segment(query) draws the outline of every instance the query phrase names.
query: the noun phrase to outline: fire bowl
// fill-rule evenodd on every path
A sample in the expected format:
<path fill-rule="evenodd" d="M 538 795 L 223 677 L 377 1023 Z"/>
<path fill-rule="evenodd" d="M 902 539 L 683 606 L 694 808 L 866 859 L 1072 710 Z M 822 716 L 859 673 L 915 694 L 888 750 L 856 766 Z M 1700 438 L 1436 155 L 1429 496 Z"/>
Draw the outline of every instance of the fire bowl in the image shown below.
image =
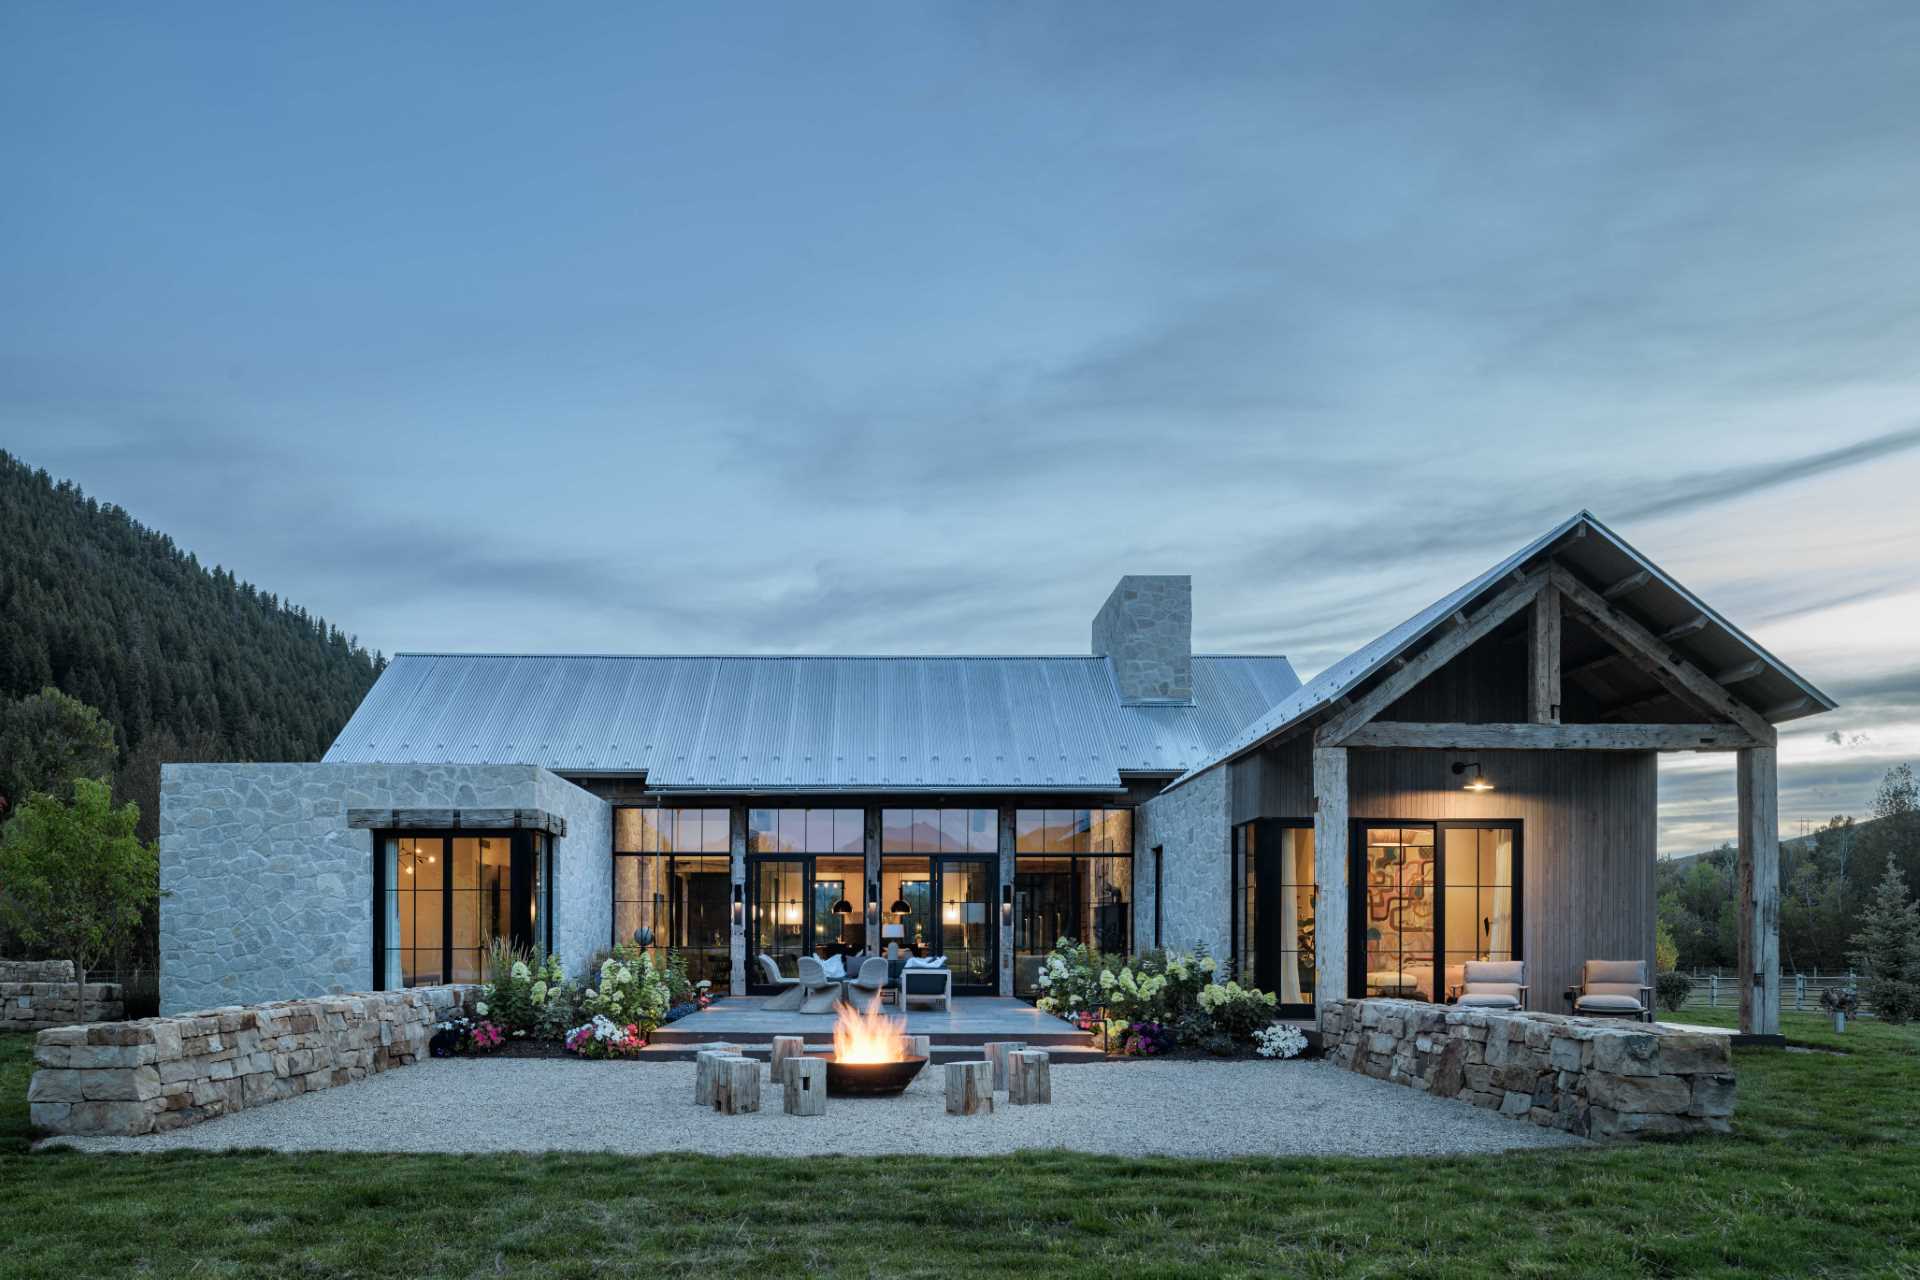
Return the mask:
<path fill-rule="evenodd" d="M 831 1056 L 823 1056 L 827 1066 L 827 1091 L 829 1096 L 866 1096 L 893 1095 L 902 1093 L 927 1063 L 927 1056 L 912 1056 L 900 1061 L 864 1063 L 841 1063 Z"/>

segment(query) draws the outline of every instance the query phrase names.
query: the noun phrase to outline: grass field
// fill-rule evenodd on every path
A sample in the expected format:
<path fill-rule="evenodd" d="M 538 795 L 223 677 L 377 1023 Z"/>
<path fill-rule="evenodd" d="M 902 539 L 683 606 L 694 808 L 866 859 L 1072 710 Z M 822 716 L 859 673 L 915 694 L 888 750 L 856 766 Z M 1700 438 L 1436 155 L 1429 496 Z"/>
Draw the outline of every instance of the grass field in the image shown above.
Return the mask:
<path fill-rule="evenodd" d="M 1787 1016 L 1793 1040 L 1847 1054 L 1738 1050 L 1739 1110 L 1734 1137 L 1540 1154 L 1425 1160 L 1124 1161 L 1057 1154 L 992 1159 L 842 1158 L 790 1162 L 692 1157 L 467 1157 L 218 1155 L 104 1156 L 27 1152 L 28 1037 L 0 1037 L 0 1275 L 13 1276 L 493 1276 L 523 1271 L 554 1276 L 1126 1276 L 1845 1275 L 1920 1276 L 1920 1030 L 1858 1022 L 1841 1038 L 1813 1014 Z M 1688 1008 L 1683 1019 L 1705 1023 L 1710 1012 Z"/>

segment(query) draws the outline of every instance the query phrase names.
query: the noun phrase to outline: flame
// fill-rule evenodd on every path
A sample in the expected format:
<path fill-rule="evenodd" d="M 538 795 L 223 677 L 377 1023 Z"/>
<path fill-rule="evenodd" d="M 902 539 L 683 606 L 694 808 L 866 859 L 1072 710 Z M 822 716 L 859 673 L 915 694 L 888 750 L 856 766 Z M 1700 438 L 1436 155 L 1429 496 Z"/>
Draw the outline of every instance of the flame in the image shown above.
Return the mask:
<path fill-rule="evenodd" d="M 905 1019 L 879 1013 L 880 1001 L 877 993 L 864 1011 L 857 1011 L 852 1005 L 844 1005 L 839 1009 L 834 1030 L 834 1058 L 839 1063 L 879 1063 L 904 1061 L 906 1057 L 903 1041 L 906 1025 Z"/>

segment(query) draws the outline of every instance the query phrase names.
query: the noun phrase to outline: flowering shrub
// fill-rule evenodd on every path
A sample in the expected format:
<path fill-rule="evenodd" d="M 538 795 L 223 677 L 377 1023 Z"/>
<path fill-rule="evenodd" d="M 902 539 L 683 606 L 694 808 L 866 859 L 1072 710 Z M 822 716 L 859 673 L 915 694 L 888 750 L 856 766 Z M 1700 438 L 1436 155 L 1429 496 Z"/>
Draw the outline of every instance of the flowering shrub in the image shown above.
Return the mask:
<path fill-rule="evenodd" d="M 1294 1025 L 1282 1023 L 1273 1023 L 1255 1032 L 1253 1037 L 1257 1054 L 1267 1058 L 1289 1059 L 1297 1056 L 1305 1050 L 1307 1042 L 1303 1033 Z"/>
<path fill-rule="evenodd" d="M 1171 1029 L 1159 1022 L 1133 1022 L 1122 1025 L 1124 1029 L 1111 1040 L 1115 1052 L 1125 1055 L 1149 1056 L 1164 1053 L 1176 1047 L 1177 1042 Z"/>
<path fill-rule="evenodd" d="M 1242 987 L 1236 982 L 1229 980 L 1226 984 L 1210 983 L 1199 991 L 1198 1004 L 1209 1017 L 1215 1030 L 1237 1041 L 1247 1041 L 1271 1021 L 1278 1000 L 1273 994 Z"/>
<path fill-rule="evenodd" d="M 491 1018 L 510 1036 L 557 1040 L 579 1019 L 579 989 L 567 979 L 558 956 L 541 956 L 514 948 L 503 940 L 496 940 L 489 952 L 490 978 L 475 1009 L 478 1015 Z"/>
<path fill-rule="evenodd" d="M 460 1055 L 483 1054 L 498 1048 L 504 1042 L 505 1033 L 499 1025 L 483 1017 L 477 1019 L 463 1016 L 436 1023 L 436 1031 L 447 1035 L 451 1040 L 450 1053 Z"/>
<path fill-rule="evenodd" d="M 568 1051 L 587 1058 L 615 1058 L 632 1057 L 644 1050 L 647 1044 L 646 1033 L 636 1024 L 621 1025 L 603 1015 L 596 1014 L 591 1021 L 567 1033 L 564 1043 Z"/>
<path fill-rule="evenodd" d="M 581 1007 L 584 1013 L 622 1026 L 631 1025 L 638 1027 L 643 1037 L 663 1022 L 670 1004 L 668 984 L 647 953 L 622 944 L 600 966 L 596 985 L 588 988 Z"/>
<path fill-rule="evenodd" d="M 1122 955 L 1106 956 L 1068 938 L 1061 938 L 1043 962 L 1037 980 L 1043 993 L 1035 1003 L 1042 1010 L 1075 1021 L 1080 1013 L 1103 1008 L 1122 1021 L 1173 1024 L 1196 1003 L 1199 992 L 1216 970 L 1216 962 L 1203 950 L 1192 953 L 1149 951 L 1131 959 Z"/>

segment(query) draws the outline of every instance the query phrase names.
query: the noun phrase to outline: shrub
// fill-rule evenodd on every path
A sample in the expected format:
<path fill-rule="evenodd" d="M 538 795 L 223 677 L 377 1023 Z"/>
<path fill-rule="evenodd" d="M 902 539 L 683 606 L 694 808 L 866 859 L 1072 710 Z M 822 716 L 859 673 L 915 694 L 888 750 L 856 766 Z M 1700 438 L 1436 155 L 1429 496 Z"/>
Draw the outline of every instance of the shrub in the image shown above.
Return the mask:
<path fill-rule="evenodd" d="M 1851 987 L 1828 987 L 1821 992 L 1820 1001 L 1822 1008 L 1832 1013 L 1847 1015 L 1851 1016 L 1857 1012 L 1859 1005 L 1858 991 Z"/>
<path fill-rule="evenodd" d="M 1670 971 L 1658 973 L 1655 983 L 1655 996 L 1661 1007 L 1671 1012 L 1677 1012 L 1684 1007 L 1691 994 L 1692 982 L 1685 974 Z"/>
<path fill-rule="evenodd" d="M 1277 1000 L 1273 994 L 1242 987 L 1236 982 L 1230 981 L 1224 984 L 1210 983 L 1199 992 L 1198 1003 L 1209 1017 L 1214 1031 L 1240 1042 L 1250 1041 L 1255 1033 L 1271 1021 Z"/>
<path fill-rule="evenodd" d="M 1297 1027 L 1284 1023 L 1273 1023 L 1255 1032 L 1253 1037 L 1259 1056 L 1269 1058 L 1290 1059 L 1305 1051 L 1307 1043 L 1304 1033 Z"/>
<path fill-rule="evenodd" d="M 505 1031 L 491 1019 L 462 1016 L 437 1023 L 436 1031 L 448 1034 L 453 1040 L 451 1052 L 458 1055 L 481 1055 L 497 1049 L 506 1039 Z"/>
<path fill-rule="evenodd" d="M 515 948 L 503 940 L 495 940 L 489 952 L 490 979 L 475 1007 L 476 1014 L 489 1018 L 514 1038 L 560 1039 L 579 1018 L 579 989 L 566 979 L 558 956 L 545 956 Z"/>
<path fill-rule="evenodd" d="M 1111 1040 L 1115 1052 L 1123 1055 L 1151 1056 L 1167 1052 L 1176 1046 L 1176 1041 L 1170 1029 L 1159 1022 L 1133 1022 L 1125 1024 L 1120 1033 Z"/>
<path fill-rule="evenodd" d="M 585 1014 L 624 1027 L 637 1027 L 642 1038 L 661 1024 L 670 1002 L 667 983 L 645 951 L 622 944 L 601 964 L 596 985 L 588 988 L 581 1006 Z"/>
<path fill-rule="evenodd" d="M 1862 971 L 1862 993 L 1873 1014 L 1889 1022 L 1903 1023 L 1920 1011 L 1920 912 L 1908 897 L 1906 883 L 1897 863 L 1889 856 L 1886 871 L 1869 906 L 1862 913 L 1860 931 L 1853 936 L 1853 963 Z"/>
<path fill-rule="evenodd" d="M 586 1058 L 619 1058 L 636 1056 L 646 1048 L 646 1032 L 637 1024 L 621 1025 L 603 1015 L 595 1015 L 591 1021 L 568 1032 L 564 1042 L 567 1050 Z M 618 963 L 610 959 L 605 964 Z"/>

